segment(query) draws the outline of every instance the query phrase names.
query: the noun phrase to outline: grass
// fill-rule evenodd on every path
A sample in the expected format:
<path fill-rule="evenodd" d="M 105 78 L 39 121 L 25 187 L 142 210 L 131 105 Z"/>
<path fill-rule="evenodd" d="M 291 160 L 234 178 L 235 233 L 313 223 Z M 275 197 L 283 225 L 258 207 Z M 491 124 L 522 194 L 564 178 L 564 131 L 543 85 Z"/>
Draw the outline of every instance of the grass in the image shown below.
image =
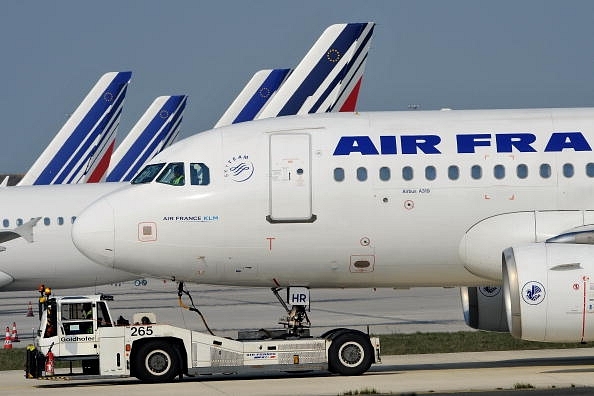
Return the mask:
<path fill-rule="evenodd" d="M 392 355 L 415 354 L 460 352 L 469 352 L 515 350 L 590 347 L 590 345 L 575 343 L 547 343 L 526 341 L 515 339 L 508 333 L 496 333 L 479 331 L 467 332 L 462 331 L 451 333 L 425 333 L 403 334 L 380 335 L 381 355 Z"/>
<path fill-rule="evenodd" d="M 589 345 L 576 343 L 545 343 L 517 340 L 507 333 L 495 333 L 479 331 L 467 332 L 398 334 L 380 335 L 381 349 L 382 355 L 422 354 L 431 353 L 468 352 L 514 350 L 561 348 L 590 347 Z M 26 351 L 23 347 L 14 349 L 0 350 L 0 370 L 15 370 L 24 369 Z"/>

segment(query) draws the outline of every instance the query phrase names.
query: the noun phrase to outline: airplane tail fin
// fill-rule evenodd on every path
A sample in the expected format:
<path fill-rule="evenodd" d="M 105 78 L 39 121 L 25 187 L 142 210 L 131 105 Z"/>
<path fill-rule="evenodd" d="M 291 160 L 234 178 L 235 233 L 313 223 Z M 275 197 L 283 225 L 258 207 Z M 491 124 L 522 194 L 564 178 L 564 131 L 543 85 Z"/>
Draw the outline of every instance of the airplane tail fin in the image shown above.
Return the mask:
<path fill-rule="evenodd" d="M 237 97 L 219 120 L 214 127 L 216 128 L 246 121 L 253 120 L 264 106 L 285 80 L 291 69 L 269 69 L 256 72 Z"/>
<path fill-rule="evenodd" d="M 114 153 L 107 175 L 106 181 L 110 182 L 127 181 L 131 180 L 144 165 L 148 161 L 158 153 L 175 141 L 179 132 L 187 100 L 186 94 L 176 96 L 163 96 L 156 98 L 141 118 L 134 126 Z"/>
<path fill-rule="evenodd" d="M 94 169 L 93 164 L 99 164 L 104 155 L 109 148 L 114 137 L 121 113 L 127 87 L 131 77 L 131 72 L 111 72 L 103 75 L 98 81 L 40 156 L 19 183 L 19 185 L 38 185 L 75 183 L 91 174 Z"/>
<path fill-rule="evenodd" d="M 375 24 L 371 22 L 363 23 L 336 24 L 327 28 L 307 54 L 266 105 L 257 117 L 257 119 L 287 115 L 310 113 L 317 113 L 350 109 L 355 107 L 361 79 Z"/>

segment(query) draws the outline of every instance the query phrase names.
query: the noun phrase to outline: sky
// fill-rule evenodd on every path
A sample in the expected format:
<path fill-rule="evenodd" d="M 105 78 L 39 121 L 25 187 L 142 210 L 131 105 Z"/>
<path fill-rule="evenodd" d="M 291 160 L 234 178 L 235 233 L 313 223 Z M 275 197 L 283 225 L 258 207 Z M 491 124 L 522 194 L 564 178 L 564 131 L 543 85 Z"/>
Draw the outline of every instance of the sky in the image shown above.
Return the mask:
<path fill-rule="evenodd" d="M 334 23 L 373 21 L 377 23 L 358 103 L 358 111 L 408 110 L 408 105 L 419 105 L 422 110 L 557 107 L 594 107 L 594 1 L 504 0 L 493 1 L 461 0 L 354 1 L 350 0 L 175 1 L 145 0 L 59 1 L 3 0 L 0 16 L 0 87 L 0 117 L 3 121 L 0 131 L 0 173 L 25 173 L 44 149 L 100 76 L 106 72 L 131 70 L 133 74 L 127 95 L 118 135 L 120 141 L 158 95 L 189 94 L 180 139 L 211 128 L 255 71 L 266 68 L 295 67 L 325 28 Z"/>

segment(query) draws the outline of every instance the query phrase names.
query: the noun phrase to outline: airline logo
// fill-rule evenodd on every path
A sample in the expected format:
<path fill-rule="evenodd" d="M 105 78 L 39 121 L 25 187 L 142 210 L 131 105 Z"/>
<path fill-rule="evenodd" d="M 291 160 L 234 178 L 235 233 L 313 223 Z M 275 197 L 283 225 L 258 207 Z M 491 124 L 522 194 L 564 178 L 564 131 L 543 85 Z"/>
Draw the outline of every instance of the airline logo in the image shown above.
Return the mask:
<path fill-rule="evenodd" d="M 524 152 L 537 152 L 536 147 L 544 145 L 543 152 L 560 152 L 564 150 L 583 151 L 592 151 L 590 144 L 581 132 L 552 132 L 544 143 L 537 141 L 537 136 L 531 133 L 464 134 L 455 135 L 457 153 L 475 153 L 482 147 L 490 147 L 495 149 L 497 153 Z M 378 141 L 374 142 L 373 138 L 369 136 L 344 136 L 339 139 L 334 151 L 333 156 L 343 156 L 358 153 L 364 155 L 418 154 L 442 154 L 440 147 L 443 139 L 437 135 L 402 135 L 400 136 L 380 136 Z"/>
<path fill-rule="evenodd" d="M 525 284 L 522 289 L 522 295 L 523 299 L 527 304 L 532 305 L 538 305 L 544 300 L 545 296 L 545 290 L 544 286 L 540 283 L 535 281 L 530 281 Z"/>
<path fill-rule="evenodd" d="M 83 177 L 88 170 L 89 163 L 95 159 L 94 155 L 104 147 L 109 147 L 108 142 L 113 136 L 118 125 L 128 84 L 131 77 L 131 72 L 119 72 L 117 73 L 109 73 L 104 76 L 71 117 L 73 121 L 80 117 L 80 122 L 73 126 L 67 123 L 67 127 L 72 127 L 73 131 L 36 179 L 33 184 L 38 185 L 76 183 Z M 87 112 L 81 115 L 83 111 Z"/>
<path fill-rule="evenodd" d="M 254 168 L 253 164 L 249 159 L 249 155 L 239 155 L 228 160 L 225 166 L 224 173 L 224 177 L 227 177 L 236 182 L 243 182 L 251 178 L 254 172 Z"/>
<path fill-rule="evenodd" d="M 264 108 L 257 118 L 262 118 L 309 113 L 318 113 L 331 111 L 336 104 L 343 106 L 346 100 L 352 102 L 352 93 L 358 89 L 374 28 L 375 23 L 351 23 L 332 25 L 326 30 L 314 45 L 303 60 L 288 77 L 276 94 Z"/>

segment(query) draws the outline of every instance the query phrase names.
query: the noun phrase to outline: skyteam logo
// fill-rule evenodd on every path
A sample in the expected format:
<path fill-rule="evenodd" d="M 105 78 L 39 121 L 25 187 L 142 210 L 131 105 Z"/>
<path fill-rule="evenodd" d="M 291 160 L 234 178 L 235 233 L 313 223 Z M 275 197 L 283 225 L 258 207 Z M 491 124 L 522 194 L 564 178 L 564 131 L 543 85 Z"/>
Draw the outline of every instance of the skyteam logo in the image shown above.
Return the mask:
<path fill-rule="evenodd" d="M 232 180 L 236 182 L 243 182 L 251 178 L 254 172 L 254 168 L 253 164 L 249 159 L 249 155 L 238 155 L 227 161 L 224 171 L 224 177 L 228 177 Z"/>
<path fill-rule="evenodd" d="M 541 303 L 544 299 L 546 294 L 544 286 L 540 283 L 535 281 L 530 281 L 525 284 L 522 289 L 522 297 L 524 301 L 528 304 L 533 305 L 537 305 Z"/>
<path fill-rule="evenodd" d="M 492 286 L 486 286 L 482 287 L 479 287 L 479 292 L 486 297 L 494 297 L 498 295 L 500 293 L 501 289 L 500 287 Z"/>

